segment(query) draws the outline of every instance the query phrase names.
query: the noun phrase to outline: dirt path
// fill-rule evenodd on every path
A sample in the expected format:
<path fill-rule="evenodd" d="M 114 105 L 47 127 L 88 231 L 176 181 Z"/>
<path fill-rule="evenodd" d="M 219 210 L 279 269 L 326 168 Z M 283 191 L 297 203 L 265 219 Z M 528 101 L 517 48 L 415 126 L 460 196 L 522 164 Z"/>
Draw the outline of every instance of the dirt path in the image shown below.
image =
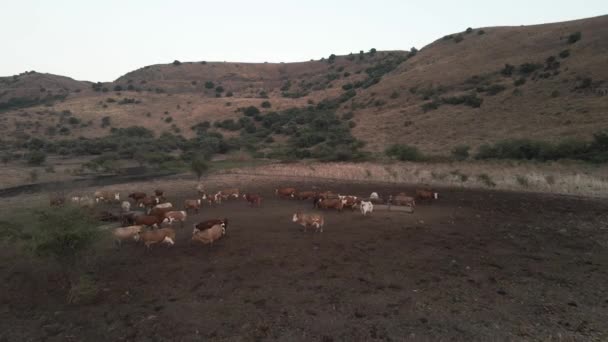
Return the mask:
<path fill-rule="evenodd" d="M 52 279 L 42 275 L 28 275 L 24 265 L 2 265 L 0 336 L 10 341 L 42 340 L 79 340 L 196 341 L 200 340 L 237 341 L 271 340 L 292 341 L 445 340 L 608 340 L 608 204 L 601 201 L 542 195 L 445 189 L 436 203 L 419 205 L 414 214 L 379 212 L 364 218 L 357 212 L 327 212 L 325 233 L 302 232 L 290 220 L 294 210 L 311 210 L 311 203 L 275 199 L 270 186 L 258 185 L 266 200 L 260 209 L 248 208 L 242 200 L 204 209 L 200 215 L 190 217 L 185 228 L 178 231 L 177 245 L 170 249 L 159 247 L 146 254 L 141 245 L 128 245 L 116 252 L 107 240 L 97 258 L 90 262 L 89 270 L 103 290 L 95 304 L 65 306 Z M 228 235 L 213 246 L 188 245 L 192 223 L 212 217 L 229 217 Z M 400 191 L 394 185 L 318 184 L 314 185 L 359 195 Z M 191 193 L 168 194 L 171 201 L 179 203 Z"/>

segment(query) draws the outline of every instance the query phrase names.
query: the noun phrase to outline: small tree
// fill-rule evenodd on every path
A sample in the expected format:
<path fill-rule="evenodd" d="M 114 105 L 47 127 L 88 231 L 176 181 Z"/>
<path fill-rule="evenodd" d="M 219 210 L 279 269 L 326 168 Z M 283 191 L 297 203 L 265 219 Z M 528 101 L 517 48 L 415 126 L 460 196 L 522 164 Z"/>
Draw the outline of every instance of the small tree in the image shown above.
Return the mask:
<path fill-rule="evenodd" d="M 213 82 L 211 81 L 206 81 L 205 84 L 205 88 L 209 89 L 213 89 L 215 86 Z"/>
<path fill-rule="evenodd" d="M 377 50 L 375 48 L 371 48 L 369 52 L 369 54 L 373 56 L 374 55 L 376 54 Z"/>
<path fill-rule="evenodd" d="M 221 86 L 217 86 L 215 89 L 216 93 L 220 93 L 224 92 L 224 88 Z"/>
<path fill-rule="evenodd" d="M 580 40 L 582 36 L 581 32 L 576 32 L 571 34 L 570 34 L 568 38 L 568 43 L 571 44 L 572 44 Z"/>
<path fill-rule="evenodd" d="M 26 155 L 27 162 L 29 165 L 36 166 L 40 165 L 44 163 L 46 159 L 46 155 L 44 152 L 38 151 L 34 151 Z"/>
<path fill-rule="evenodd" d="M 174 60 L 174 62 L 172 63 L 174 66 L 178 66 L 182 64 L 179 60 Z"/>
<path fill-rule="evenodd" d="M 207 171 L 209 167 L 209 166 L 205 160 L 201 158 L 194 158 L 192 161 L 190 166 L 192 171 L 197 177 L 198 181 L 200 181 L 200 179 Z"/>

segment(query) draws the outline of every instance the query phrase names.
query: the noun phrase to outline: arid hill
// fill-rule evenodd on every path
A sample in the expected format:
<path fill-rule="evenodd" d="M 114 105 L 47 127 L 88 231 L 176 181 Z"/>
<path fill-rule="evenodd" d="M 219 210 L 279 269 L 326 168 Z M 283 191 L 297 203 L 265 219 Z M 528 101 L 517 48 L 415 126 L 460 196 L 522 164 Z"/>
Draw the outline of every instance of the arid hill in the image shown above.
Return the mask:
<path fill-rule="evenodd" d="M 236 109 L 254 105 L 264 113 L 328 102 L 340 116 L 352 117 L 350 126 L 355 137 L 366 142 L 365 150 L 381 151 L 392 143 L 414 144 L 426 152 L 447 154 L 456 145 L 465 144 L 474 147 L 484 143 L 512 137 L 531 138 L 550 141 L 563 138 L 588 138 L 598 130 L 608 128 L 607 67 L 608 43 L 608 16 L 568 22 L 530 26 L 476 28 L 442 37 L 418 51 L 356 52 L 347 56 L 329 56 L 323 60 L 295 63 L 174 62 L 169 64 L 148 66 L 128 73 L 111 83 L 78 82 L 65 77 L 36 73 L 28 73 L 0 79 L 0 128 L 9 133 L 5 138 L 25 138 L 32 133 L 49 139 L 104 136 L 114 127 L 143 126 L 159 133 L 167 131 L 190 137 L 194 135 L 191 126 L 205 121 L 214 122 L 244 116 Z M 212 127 L 230 138 L 236 133 Z M 282 140 L 280 136 L 274 139 L 278 145 Z"/>

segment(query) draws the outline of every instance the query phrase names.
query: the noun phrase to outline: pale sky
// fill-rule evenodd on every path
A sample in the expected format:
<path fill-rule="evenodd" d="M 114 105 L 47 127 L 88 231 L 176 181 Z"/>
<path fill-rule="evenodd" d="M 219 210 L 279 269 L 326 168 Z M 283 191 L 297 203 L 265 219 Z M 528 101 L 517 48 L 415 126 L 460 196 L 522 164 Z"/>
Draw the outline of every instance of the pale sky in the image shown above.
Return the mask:
<path fill-rule="evenodd" d="M 486 0 L 437 1 L 433 0 L 411 1 L 383 0 L 366 1 L 352 0 L 256 0 L 211 1 L 177 0 L 171 1 L 149 0 L 96 0 L 0 0 L 0 76 L 7 76 L 31 70 L 62 75 L 80 80 L 111 81 L 128 72 L 146 65 L 171 62 L 176 59 L 181 61 L 288 62 L 302 61 L 374 48 L 381 50 L 406 50 L 414 46 L 419 48 L 447 34 L 462 31 L 469 27 L 528 25 L 577 19 L 608 14 L 608 0 L 569 1 L 559 0 L 515 0 L 498 2 Z"/>

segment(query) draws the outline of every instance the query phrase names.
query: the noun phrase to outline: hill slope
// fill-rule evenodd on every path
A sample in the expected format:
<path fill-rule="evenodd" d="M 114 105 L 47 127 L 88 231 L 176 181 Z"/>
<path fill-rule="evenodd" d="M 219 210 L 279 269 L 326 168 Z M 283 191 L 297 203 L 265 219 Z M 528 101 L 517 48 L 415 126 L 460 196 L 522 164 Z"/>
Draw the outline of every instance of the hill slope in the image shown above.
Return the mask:
<path fill-rule="evenodd" d="M 60 95 L 53 104 L 38 105 L 34 102 L 7 108 L 0 114 L 0 128 L 10 131 L 13 138 L 23 138 L 30 134 L 41 134 L 52 139 L 78 136 L 93 137 L 108 134 L 111 127 L 143 126 L 158 132 L 176 132 L 188 137 L 195 134 L 189 127 L 204 121 L 211 122 L 243 117 L 236 109 L 254 105 L 266 112 L 313 105 L 329 99 L 340 115 L 353 113 L 353 135 L 367 143 L 365 149 L 379 151 L 396 142 L 418 145 L 422 150 L 447 154 L 454 145 L 463 144 L 474 146 L 506 138 L 521 137 L 550 140 L 572 137 L 588 138 L 598 130 L 608 128 L 608 98 L 604 95 L 608 82 L 608 70 L 605 66 L 608 47 L 608 15 L 578 21 L 530 26 L 484 28 L 450 35 L 439 39 L 416 53 L 400 51 L 333 56 L 323 60 L 298 63 L 262 64 L 203 62 L 179 63 L 148 66 L 129 73 L 111 83 L 95 84 L 35 73 L 0 80 L 0 102 L 17 97 L 40 100 L 40 93 Z M 234 132 L 217 129 L 227 136 L 235 136 Z M 109 125 L 101 125 L 102 117 L 108 117 Z M 65 116 L 75 116 L 77 120 L 66 121 Z M 275 145 L 285 140 L 277 135 Z"/>

